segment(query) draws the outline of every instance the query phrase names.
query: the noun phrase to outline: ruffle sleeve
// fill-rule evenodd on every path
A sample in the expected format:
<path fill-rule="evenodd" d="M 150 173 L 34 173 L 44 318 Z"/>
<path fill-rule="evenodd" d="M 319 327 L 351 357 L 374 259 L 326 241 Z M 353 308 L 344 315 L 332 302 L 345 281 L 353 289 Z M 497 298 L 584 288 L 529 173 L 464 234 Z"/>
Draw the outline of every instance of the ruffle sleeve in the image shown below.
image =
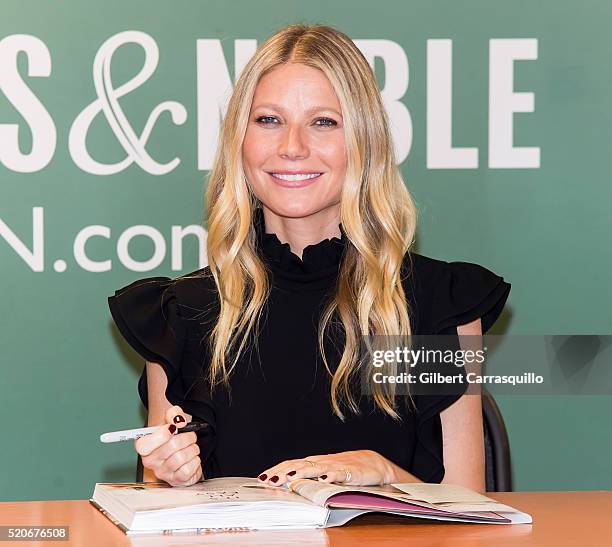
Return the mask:
<path fill-rule="evenodd" d="M 480 317 L 481 318 L 483 334 L 487 332 L 498 318 L 507 300 L 511 287 L 504 279 L 486 268 L 477 264 L 464 262 L 449 262 L 441 271 L 434 296 L 432 308 L 433 326 L 435 334 L 455 334 L 457 326 L 468 323 Z"/>
<path fill-rule="evenodd" d="M 483 335 L 487 332 L 498 318 L 507 300 L 511 287 L 504 279 L 481 265 L 465 262 L 446 262 L 415 254 L 413 258 L 413 285 L 417 322 L 421 334 L 456 335 L 456 349 L 460 348 L 457 327 L 481 317 Z M 443 440 L 440 413 L 458 400 L 467 390 L 467 382 L 453 388 L 452 393 L 447 392 L 443 395 L 415 395 L 417 437 L 412 466 L 412 473 L 425 482 L 441 482 L 445 473 L 443 461 Z M 460 372 L 465 376 L 465 367 L 460 367 Z"/>
<path fill-rule="evenodd" d="M 154 277 L 139 280 L 117 291 L 107 299 L 112 317 L 119 331 L 128 344 L 147 361 L 159 363 L 164 369 L 168 382 L 165 394 L 167 400 L 173 405 L 178 405 L 195 420 L 207 422 L 211 427 L 197 434 L 200 441 L 205 435 L 209 437 L 207 443 L 199 443 L 203 459 L 212 452 L 214 443 L 210 442 L 216 428 L 213 404 L 205 389 L 193 389 L 194 373 L 186 370 L 183 364 L 184 355 L 186 348 L 187 334 L 184 321 L 180 314 L 174 281 L 166 277 Z M 145 365 L 139 379 L 138 386 L 139 395 L 144 405 L 148 409 L 148 391 L 146 369 Z"/>

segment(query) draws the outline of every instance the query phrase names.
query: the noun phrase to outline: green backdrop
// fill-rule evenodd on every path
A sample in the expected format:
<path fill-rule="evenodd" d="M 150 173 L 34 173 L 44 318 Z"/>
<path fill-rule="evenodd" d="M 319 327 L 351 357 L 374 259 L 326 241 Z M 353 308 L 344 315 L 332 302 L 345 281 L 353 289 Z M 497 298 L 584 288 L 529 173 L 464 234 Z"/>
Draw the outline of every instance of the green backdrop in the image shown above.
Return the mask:
<path fill-rule="evenodd" d="M 97 440 L 100 432 L 140 426 L 144 415 L 135 387 L 143 360 L 122 342 L 110 319 L 105 297 L 137 278 L 158 275 L 174 276 L 199 268 L 198 236 L 185 236 L 180 268 L 171 266 L 172 227 L 198 226 L 203 215 L 203 188 L 216 137 L 220 96 L 258 43 L 279 28 L 293 22 L 319 22 L 338 27 L 370 53 L 391 114 L 403 175 L 419 206 L 418 251 L 434 258 L 478 262 L 506 278 L 513 286 L 506 310 L 493 332 L 515 334 L 608 334 L 612 332 L 612 255 L 609 241 L 612 230 L 610 167 L 612 70 L 608 56 L 612 3 L 592 0 L 492 1 L 251 1 L 213 2 L 4 0 L 0 9 L 0 245 L 2 383 L 0 389 L 4 420 L 0 461 L 0 500 L 87 498 L 96 482 L 133 480 L 136 460 L 131 442 L 104 446 Z M 520 491 L 612 488 L 610 396 L 525 397 L 498 397 L 510 434 L 515 486 Z M 133 90 L 117 91 L 140 72 L 146 60 L 153 69 Z M 100 112 L 99 89 L 103 86 L 115 102 L 108 117 Z M 90 234 L 84 253 L 73 249 L 78 233 Z M 131 234 L 148 233 L 157 238 L 158 261 L 138 267 L 156 254 L 152 237 Z M 145 136 L 143 130 L 156 107 L 161 110 Z"/>

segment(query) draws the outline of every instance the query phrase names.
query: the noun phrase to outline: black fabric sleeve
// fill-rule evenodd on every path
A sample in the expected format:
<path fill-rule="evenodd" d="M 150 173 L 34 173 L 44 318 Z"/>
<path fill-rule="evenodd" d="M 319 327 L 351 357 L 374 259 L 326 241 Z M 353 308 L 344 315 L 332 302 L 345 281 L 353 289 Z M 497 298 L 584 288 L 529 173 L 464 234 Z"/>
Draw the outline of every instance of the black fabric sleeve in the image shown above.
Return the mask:
<path fill-rule="evenodd" d="M 511 287 L 504 279 L 478 264 L 463 262 L 444 263 L 436 284 L 432 307 L 433 328 L 435 334 L 454 334 L 458 325 L 466 324 L 480 317 L 482 321 L 482 330 L 483 334 L 488 331 L 498 318 L 507 300 Z"/>
<path fill-rule="evenodd" d="M 155 277 L 139 280 L 117 291 L 107 299 L 112 317 L 119 331 L 128 344 L 147 361 L 159 363 L 164 369 L 168 382 L 165 394 L 167 400 L 173 405 L 178 405 L 195 420 L 206 422 L 212 427 L 197 434 L 203 463 L 214 449 L 215 414 L 211 399 L 204 389 L 190 389 L 194 375 L 184 369 L 183 360 L 187 337 L 184 321 L 179 312 L 174 281 L 166 277 Z M 146 369 L 145 365 L 138 382 L 138 391 L 144 406 L 148 409 L 148 391 Z"/>

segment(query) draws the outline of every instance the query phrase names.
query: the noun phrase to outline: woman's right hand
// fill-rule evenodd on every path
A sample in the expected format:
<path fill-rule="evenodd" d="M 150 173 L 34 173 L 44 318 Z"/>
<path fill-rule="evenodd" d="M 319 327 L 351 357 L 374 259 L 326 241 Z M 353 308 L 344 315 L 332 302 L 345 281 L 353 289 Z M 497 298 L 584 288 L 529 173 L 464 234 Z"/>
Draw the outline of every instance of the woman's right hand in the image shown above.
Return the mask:
<path fill-rule="evenodd" d="M 191 421 L 192 417 L 183 411 L 180 406 L 172 406 L 166 411 L 165 418 L 166 424 L 159 426 L 156 432 L 136 439 L 134 445 L 137 452 L 141 457 L 143 466 L 153 472 L 157 478 L 166 482 L 172 486 L 190 486 L 200 481 L 203 476 L 200 457 L 200 449 L 197 443 L 197 436 L 195 432 L 180 433 L 180 428 L 184 426 Z M 178 429 L 179 433 L 173 433 Z"/>

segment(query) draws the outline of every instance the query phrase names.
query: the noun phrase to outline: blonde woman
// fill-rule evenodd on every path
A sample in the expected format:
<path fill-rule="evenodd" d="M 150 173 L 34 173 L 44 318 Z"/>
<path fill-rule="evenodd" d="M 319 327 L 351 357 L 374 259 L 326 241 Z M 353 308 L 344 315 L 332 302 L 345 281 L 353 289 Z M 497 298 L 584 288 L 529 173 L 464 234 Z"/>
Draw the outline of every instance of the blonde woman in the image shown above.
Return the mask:
<path fill-rule="evenodd" d="M 257 476 L 262 483 L 279 486 L 296 477 L 352 485 L 368 485 L 401 482 L 449 482 L 485 491 L 482 407 L 479 395 L 414 396 L 414 406 L 402 404 L 395 395 L 374 386 L 372 396 L 361 396 L 356 380 L 361 335 L 482 334 L 495 322 L 511 288 L 501 277 L 476 264 L 435 260 L 412 252 L 417 210 L 395 163 L 387 118 L 372 69 L 348 36 L 327 26 L 295 24 L 282 29 L 262 44 L 241 74 L 230 99 L 207 189 L 208 267 L 176 279 L 157 277 L 138 280 L 109 297 L 110 310 L 122 335 L 147 362 L 139 383 L 139 394 L 148 411 L 148 425 L 160 425 L 157 432 L 134 442 L 145 469 L 145 480 L 163 480 L 172 485 L 190 485 L 206 478 L 225 476 Z M 180 432 L 180 427 L 194 418 L 210 425 L 204 433 Z"/>

